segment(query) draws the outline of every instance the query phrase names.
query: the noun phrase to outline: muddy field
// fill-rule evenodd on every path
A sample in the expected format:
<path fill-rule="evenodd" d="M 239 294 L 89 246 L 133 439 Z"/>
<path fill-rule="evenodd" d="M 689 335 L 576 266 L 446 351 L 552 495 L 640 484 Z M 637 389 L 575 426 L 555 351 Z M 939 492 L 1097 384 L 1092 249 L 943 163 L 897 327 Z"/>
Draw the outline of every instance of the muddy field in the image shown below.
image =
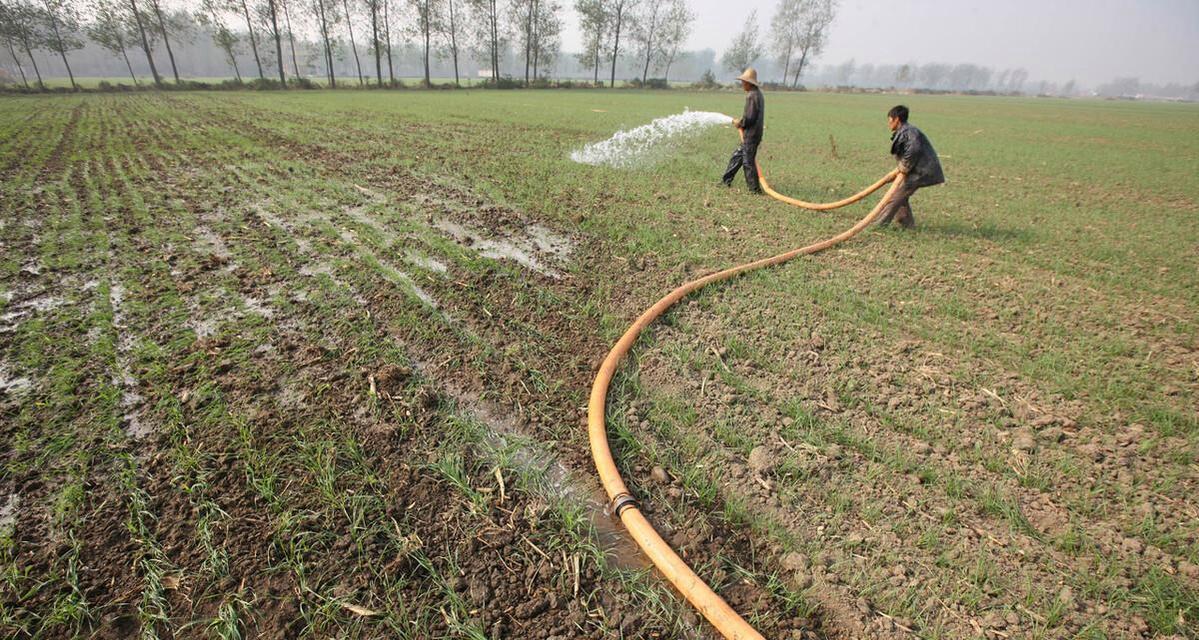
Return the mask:
<path fill-rule="evenodd" d="M 585 406 L 592 375 L 610 346 L 642 309 L 685 279 L 826 237 L 852 224 L 871 204 L 818 215 L 715 185 L 735 134 L 719 128 L 671 145 L 640 171 L 573 164 L 571 150 L 683 108 L 736 111 L 737 94 L 568 92 L 314 93 L 7 98 L 0 104 L 0 637 L 713 638 L 712 630 L 653 572 L 605 509 L 586 443 Z M 839 249 L 707 290 L 680 305 L 644 337 L 613 383 L 608 421 L 619 465 L 651 520 L 700 575 L 769 638 L 1199 638 L 1199 111 L 1192 106 L 911 96 L 907 103 L 942 155 L 950 183 L 916 196 L 917 232 L 871 230 Z M 887 172 L 886 96 L 773 95 L 763 158 L 775 189 L 809 200 L 839 199 Z"/>

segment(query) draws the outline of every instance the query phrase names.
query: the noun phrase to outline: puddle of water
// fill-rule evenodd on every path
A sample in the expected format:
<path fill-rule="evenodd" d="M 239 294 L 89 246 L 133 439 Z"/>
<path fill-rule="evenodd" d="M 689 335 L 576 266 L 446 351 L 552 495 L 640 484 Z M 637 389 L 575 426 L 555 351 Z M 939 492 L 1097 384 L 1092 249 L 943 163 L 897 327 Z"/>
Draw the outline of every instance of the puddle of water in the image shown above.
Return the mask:
<path fill-rule="evenodd" d="M 333 276 L 334 270 L 332 265 L 328 263 L 317 263 L 313 264 L 306 264 L 297 271 L 302 275 L 310 277 L 314 277 L 320 275 Z"/>
<path fill-rule="evenodd" d="M 302 275 L 309 277 L 325 276 L 329 278 L 338 288 L 350 291 L 355 302 L 361 305 L 367 304 L 366 299 L 362 297 L 359 293 L 346 285 L 343 281 L 336 277 L 334 268 L 332 264 L 325 262 L 320 262 L 312 264 L 307 264 L 301 267 L 298 272 Z M 305 292 L 305 300 L 308 296 L 308 292 Z"/>
<path fill-rule="evenodd" d="M 436 300 L 427 292 L 420 287 L 408 273 L 401 271 L 390 265 L 380 260 L 379 263 L 384 273 L 392 282 L 410 287 L 416 296 L 426 305 L 435 310 L 440 308 Z"/>
<path fill-rule="evenodd" d="M 14 397 L 25 395 L 32 388 L 32 381 L 27 377 L 13 375 L 10 371 L 9 366 L 6 362 L 0 361 L 0 395 L 6 395 Z"/>
<path fill-rule="evenodd" d="M 187 320 L 186 326 L 194 332 L 199 339 L 210 337 L 216 333 L 216 321 L 210 319 L 194 320 Z"/>
<path fill-rule="evenodd" d="M 287 408 L 297 408 L 304 407 L 307 401 L 305 392 L 298 384 L 290 383 L 284 385 L 277 394 L 280 405 Z"/>
<path fill-rule="evenodd" d="M 195 228 L 194 233 L 196 237 L 192 245 L 200 249 L 204 249 L 222 259 L 226 260 L 231 258 L 232 254 L 223 239 L 204 226 L 200 225 Z"/>
<path fill-rule="evenodd" d="M 254 211 L 263 222 L 269 226 L 277 228 L 285 231 L 291 236 L 302 254 L 311 254 L 311 244 L 308 240 L 297 235 L 294 226 L 286 222 L 281 218 L 267 211 L 262 204 L 253 206 Z"/>
<path fill-rule="evenodd" d="M 554 256 L 560 260 L 565 261 L 573 251 L 574 243 L 567 237 L 557 233 L 541 224 L 532 224 L 525 229 L 530 239 L 540 251 Z"/>
<path fill-rule="evenodd" d="M 470 416 L 488 430 L 483 439 L 490 448 L 510 452 L 510 462 L 540 478 L 543 492 L 552 497 L 583 506 L 609 563 L 617 568 L 640 570 L 652 567 L 652 563 L 640 550 L 617 519 L 609 515 L 607 494 L 592 482 L 580 482 L 565 465 L 543 446 L 530 440 L 523 429 L 509 417 L 509 413 L 497 405 L 483 400 L 473 393 L 447 386 L 442 389 Z M 428 363 L 417 361 L 416 366 L 419 371 L 428 371 Z"/>
<path fill-rule="evenodd" d="M 109 297 L 112 310 L 113 326 L 118 334 L 117 372 L 114 382 L 122 387 L 122 395 L 120 405 L 124 410 L 123 419 L 125 426 L 124 431 L 132 439 L 139 440 L 152 432 L 151 427 L 141 420 L 137 410 L 144 399 L 136 390 L 139 383 L 137 379 L 132 373 L 128 356 L 134 345 L 134 339 L 128 330 L 127 320 L 123 307 L 128 292 L 120 282 L 112 281 L 110 285 L 110 293 Z"/>
<path fill-rule="evenodd" d="M 559 259 L 568 255 L 571 244 L 569 240 L 557 235 L 540 225 L 532 225 L 525 230 L 541 229 L 527 238 L 494 239 L 486 237 L 476 230 L 449 220 L 442 219 L 433 223 L 434 227 L 449 235 L 458 243 L 474 250 L 484 257 L 512 260 L 529 269 L 555 279 L 561 278 L 561 274 L 541 260 L 537 254 L 544 253 Z"/>
<path fill-rule="evenodd" d="M 397 236 L 380 221 L 366 212 L 366 206 L 361 205 L 343 208 L 344 213 L 360 223 L 373 229 L 388 242 L 394 242 Z"/>
<path fill-rule="evenodd" d="M 4 314 L 0 314 L 0 334 L 15 332 L 17 328 L 22 322 L 35 314 L 52 310 L 67 304 L 63 298 L 49 295 L 42 293 L 13 304 L 11 299 L 15 298 L 15 292 L 8 292 Z"/>
<path fill-rule="evenodd" d="M 137 411 L 137 407 L 142 403 L 143 397 L 135 391 L 130 391 L 131 387 L 127 384 L 126 389 L 122 396 L 121 405 L 125 410 L 123 417 L 125 425 L 125 433 L 134 440 L 139 440 L 150 434 L 152 430 L 149 425 L 142 421 Z M 136 385 L 136 380 L 132 380 L 132 384 Z"/>
<path fill-rule="evenodd" d="M 448 273 L 448 267 L 445 263 L 430 257 L 411 251 L 406 251 L 403 258 L 408 262 L 413 265 L 435 273 L 442 274 Z"/>
<path fill-rule="evenodd" d="M 7 496 L 4 502 L 0 507 L 0 530 L 9 530 L 15 526 L 17 516 L 21 500 L 19 494 L 13 493 Z"/>
<path fill-rule="evenodd" d="M 134 348 L 134 338 L 127 330 L 127 320 L 123 308 L 123 304 L 127 291 L 120 282 L 114 281 L 110 285 L 110 301 L 113 317 L 113 326 L 118 332 L 118 354 L 125 355 Z"/>
<path fill-rule="evenodd" d="M 336 231 L 339 237 L 346 245 L 357 246 L 358 242 L 357 235 L 351 230 L 340 227 L 336 227 Z"/>
<path fill-rule="evenodd" d="M 274 318 L 275 314 L 275 310 L 257 298 L 250 296 L 243 297 L 243 303 L 248 310 L 260 315 L 269 320 Z"/>

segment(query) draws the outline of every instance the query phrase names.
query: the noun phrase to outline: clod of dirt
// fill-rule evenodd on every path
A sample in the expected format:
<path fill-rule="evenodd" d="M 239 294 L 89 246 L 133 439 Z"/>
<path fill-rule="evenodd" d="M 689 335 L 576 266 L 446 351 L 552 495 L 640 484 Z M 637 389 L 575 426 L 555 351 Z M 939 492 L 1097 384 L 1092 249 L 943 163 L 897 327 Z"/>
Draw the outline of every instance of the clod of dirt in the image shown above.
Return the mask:
<path fill-rule="evenodd" d="M 396 395 L 401 389 L 404 383 L 411 377 L 412 373 L 411 369 L 393 364 L 387 364 L 377 370 L 374 374 L 376 389 L 379 393 L 388 396 Z"/>
<path fill-rule="evenodd" d="M 1199 566 L 1186 561 L 1179 561 L 1179 571 L 1185 576 L 1194 580 L 1199 580 Z"/>
<path fill-rule="evenodd" d="M 1043 439 L 1053 443 L 1059 443 L 1063 441 L 1065 437 L 1064 431 L 1060 428 L 1056 427 L 1050 427 L 1039 432 L 1040 437 Z"/>
<path fill-rule="evenodd" d="M 651 477 L 656 483 L 665 484 L 669 483 L 670 479 L 665 469 L 660 466 L 655 466 L 651 471 Z"/>
<path fill-rule="evenodd" d="M 1144 544 L 1140 541 L 1134 538 L 1125 538 L 1122 542 L 1122 547 L 1125 552 L 1135 555 L 1141 555 L 1144 550 Z"/>
<path fill-rule="evenodd" d="M 1035 450 L 1036 446 L 1036 438 L 1030 429 L 1026 428 L 1021 428 L 1016 430 L 1013 434 L 1012 448 L 1017 451 L 1026 452 L 1031 452 Z"/>
<path fill-rule="evenodd" d="M 768 475 L 777 465 L 777 461 L 775 457 L 767 447 L 763 446 L 758 446 L 753 449 L 748 458 L 748 465 L 753 472 L 759 475 Z"/>
<path fill-rule="evenodd" d="M 796 572 L 807 572 L 810 563 L 808 557 L 804 554 L 796 552 L 789 552 L 782 557 L 780 563 L 785 570 Z"/>
<path fill-rule="evenodd" d="M 469 594 L 472 602 L 480 604 L 487 604 L 491 596 L 491 590 L 488 584 L 483 580 L 477 576 L 471 578 L 469 585 Z"/>

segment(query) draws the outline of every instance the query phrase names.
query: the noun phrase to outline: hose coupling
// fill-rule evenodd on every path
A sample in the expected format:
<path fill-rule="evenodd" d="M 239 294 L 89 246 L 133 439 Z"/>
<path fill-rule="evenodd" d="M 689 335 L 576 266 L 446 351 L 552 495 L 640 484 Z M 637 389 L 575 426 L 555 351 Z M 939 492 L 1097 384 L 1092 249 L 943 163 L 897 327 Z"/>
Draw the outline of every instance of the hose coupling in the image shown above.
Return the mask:
<path fill-rule="evenodd" d="M 610 504 L 610 511 L 616 518 L 620 518 L 623 511 L 628 508 L 640 508 L 637 500 L 630 494 L 626 492 L 622 492 L 612 498 Z"/>

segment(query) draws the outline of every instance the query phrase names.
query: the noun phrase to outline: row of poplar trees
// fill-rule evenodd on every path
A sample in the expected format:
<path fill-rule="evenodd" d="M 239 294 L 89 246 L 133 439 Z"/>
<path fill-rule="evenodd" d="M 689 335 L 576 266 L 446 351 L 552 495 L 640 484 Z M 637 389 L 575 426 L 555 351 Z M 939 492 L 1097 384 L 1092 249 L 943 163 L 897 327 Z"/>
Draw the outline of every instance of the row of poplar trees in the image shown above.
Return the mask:
<path fill-rule="evenodd" d="M 286 88 L 289 61 L 293 79 L 302 77 L 296 51 L 296 33 L 311 34 L 318 45 L 328 86 L 337 87 L 334 59 L 340 59 L 346 42 L 346 56 L 354 59 L 359 84 L 369 84 L 372 70 L 377 84 L 394 83 L 393 30 L 415 41 L 421 54 L 425 85 L 430 85 L 430 56 L 440 56 L 453 63 L 456 84 L 460 83 L 459 62 L 470 55 L 489 68 L 492 83 L 501 77 L 500 64 L 503 53 L 512 49 L 523 58 L 525 85 L 542 76 L 560 54 L 563 8 L 559 0 L 0 0 L 0 43 L 14 61 L 27 87 L 26 65 L 32 67 L 35 82 L 46 88 L 34 52 L 44 52 L 61 58 L 73 88 L 78 88 L 70 62 L 71 52 L 81 49 L 86 38 L 123 60 L 135 84 L 139 83 L 132 60 L 143 55 L 157 86 L 166 82 L 161 56 L 164 50 L 175 83 L 181 83 L 176 50 L 198 22 L 225 56 L 238 81 L 243 80 L 238 56 L 250 52 L 260 80 L 275 79 Z M 691 31 L 695 16 L 685 0 L 574 0 L 585 44 L 577 59 L 592 72 L 598 85 L 602 68 L 610 66 L 608 81 L 615 86 L 617 61 L 634 62 L 643 83 L 654 73 L 667 78 Z M 360 48 L 373 57 L 374 67 L 364 73 Z"/>

